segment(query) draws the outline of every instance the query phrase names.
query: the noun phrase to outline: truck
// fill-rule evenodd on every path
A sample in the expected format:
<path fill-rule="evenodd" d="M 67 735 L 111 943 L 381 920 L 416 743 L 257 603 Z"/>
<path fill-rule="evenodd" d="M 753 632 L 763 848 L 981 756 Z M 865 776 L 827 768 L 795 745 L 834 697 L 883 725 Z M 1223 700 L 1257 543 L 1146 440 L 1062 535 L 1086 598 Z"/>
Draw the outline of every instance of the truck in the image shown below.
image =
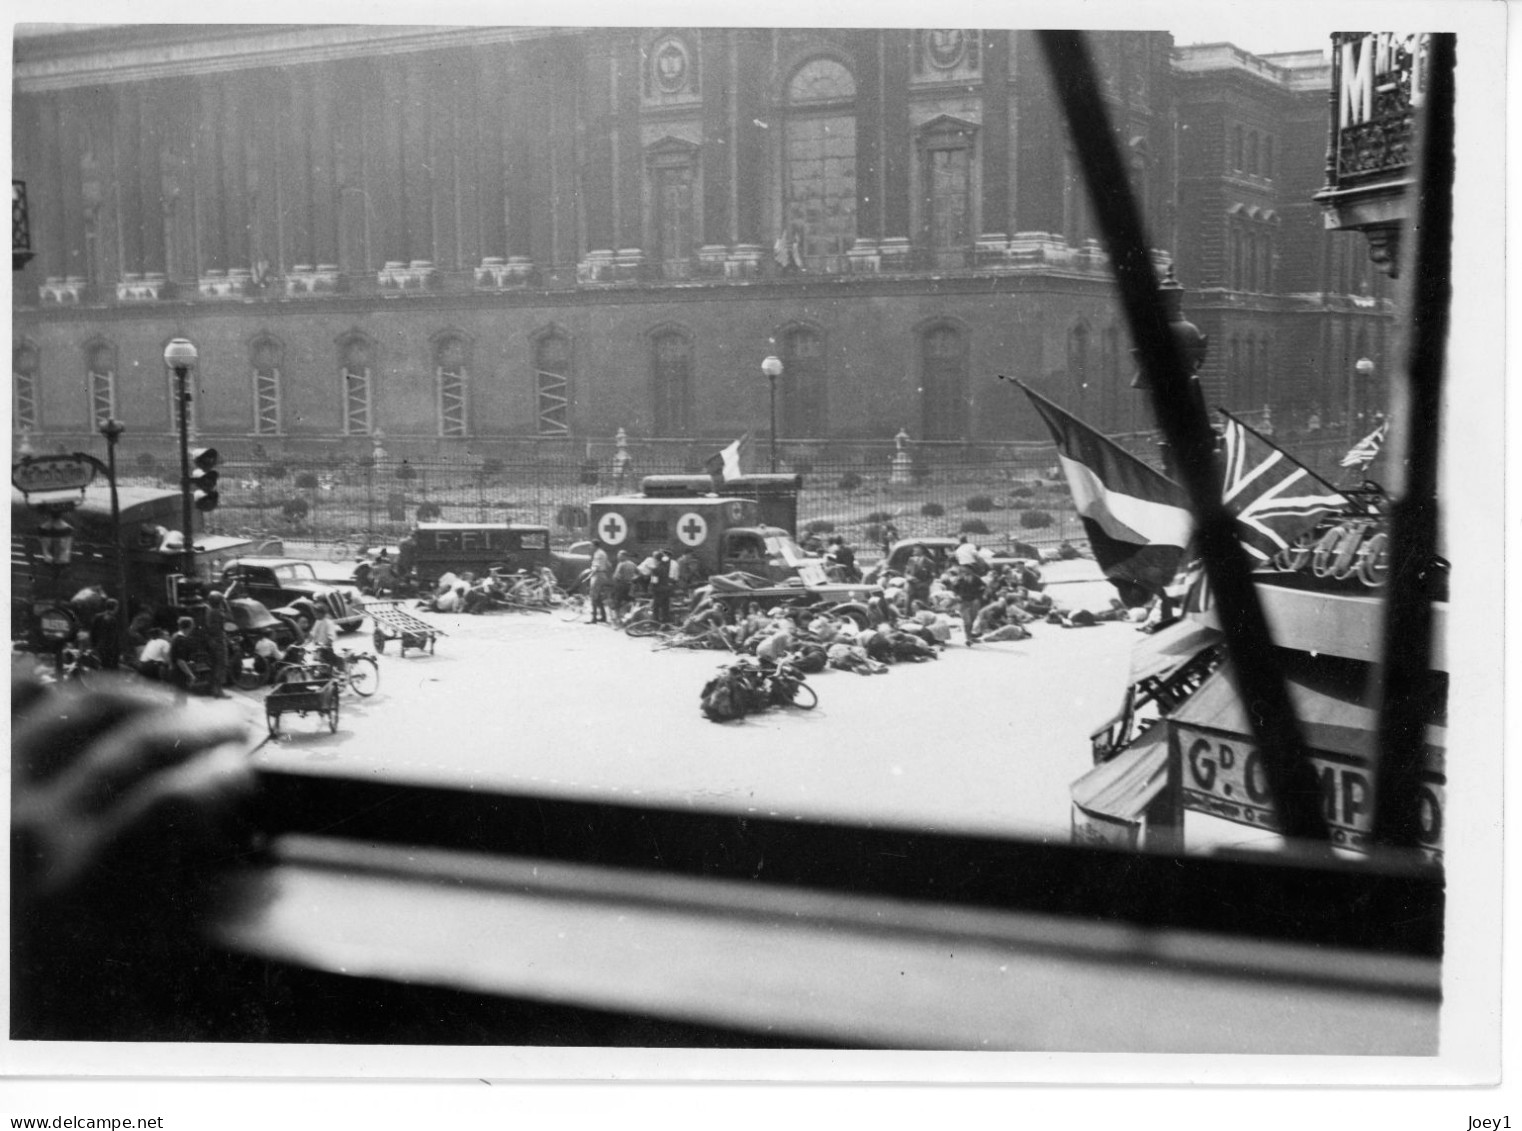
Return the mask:
<path fill-rule="evenodd" d="M 62 566 L 43 561 L 37 533 L 40 517 L 19 491 L 12 491 L 11 546 L 11 605 L 12 639 L 42 644 L 44 622 L 50 627 L 45 635 L 51 640 L 63 632 L 63 621 L 71 618 L 71 599 L 82 590 L 96 589 L 123 600 L 123 610 L 129 615 L 143 608 L 160 610 L 167 626 L 182 603 L 183 553 L 165 534 L 181 525 L 182 503 L 179 491 L 135 486 L 118 487 L 119 526 L 113 531 L 109 488 L 92 486 L 84 489 L 80 502 L 63 516 L 74 532 L 70 561 Z M 197 580 L 208 584 L 217 579 L 228 562 L 254 549 L 249 539 L 200 534 L 194 538 L 194 564 Z M 119 593 L 118 560 L 126 579 L 126 595 Z"/>
<path fill-rule="evenodd" d="M 445 573 L 483 575 L 494 568 L 509 572 L 551 569 L 561 587 L 572 590 L 589 563 L 589 555 L 552 549 L 550 527 L 536 524 L 436 522 L 419 524 L 411 534 L 411 559 L 421 586 L 432 587 Z"/>
<path fill-rule="evenodd" d="M 604 497 L 593 501 L 589 508 L 591 540 L 613 556 L 627 550 L 638 560 L 663 549 L 678 557 L 691 552 L 705 578 L 718 574 L 740 573 L 754 577 L 756 585 L 720 595 L 768 605 L 803 598 L 815 601 L 865 624 L 868 618 L 866 603 L 883 592 L 880 587 L 864 583 L 829 582 L 821 559 L 804 553 L 787 530 L 763 522 L 757 499 L 714 494 L 651 497 L 643 494 Z"/>

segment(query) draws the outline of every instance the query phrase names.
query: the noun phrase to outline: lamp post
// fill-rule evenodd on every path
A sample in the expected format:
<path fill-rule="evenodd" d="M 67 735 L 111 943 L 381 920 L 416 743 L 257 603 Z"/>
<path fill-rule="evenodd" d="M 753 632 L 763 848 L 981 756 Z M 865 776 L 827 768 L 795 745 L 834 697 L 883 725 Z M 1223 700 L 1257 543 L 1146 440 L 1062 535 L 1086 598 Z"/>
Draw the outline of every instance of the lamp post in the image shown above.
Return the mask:
<path fill-rule="evenodd" d="M 1171 262 L 1158 289 L 1168 318 L 1168 323 L 1189 368 L 1191 378 L 1190 387 L 1195 397 L 1203 399 L 1203 391 L 1198 376 L 1208 354 L 1209 338 L 1187 319 L 1182 310 L 1184 286 L 1177 280 Z M 1175 471 L 1172 451 L 1164 439 L 1157 442 L 1165 469 L 1171 476 Z M 1132 388 L 1145 390 L 1148 386 L 1140 364 L 1131 382 Z M 1133 350 L 1133 357 L 1139 358 L 1139 351 Z"/>
<path fill-rule="evenodd" d="M 164 362 L 175 372 L 181 471 L 183 542 L 181 571 L 187 582 L 195 577 L 192 486 L 190 466 L 189 433 L 189 373 L 198 359 L 198 351 L 192 342 L 182 338 L 176 338 L 169 342 L 164 351 Z"/>
<path fill-rule="evenodd" d="M 777 419 L 776 384 L 784 369 L 783 362 L 775 355 L 768 355 L 761 364 L 762 373 L 769 379 L 770 395 L 770 469 L 774 474 L 777 470 L 778 455 L 777 442 Z"/>
<path fill-rule="evenodd" d="M 116 419 L 108 419 L 100 424 L 98 430 L 107 442 L 107 472 L 110 501 L 119 606 L 117 621 L 118 655 L 124 657 L 128 654 L 127 630 L 130 613 L 127 590 L 127 566 L 122 539 L 116 460 L 116 447 L 125 427 Z"/>
<path fill-rule="evenodd" d="M 1375 370 L 1375 364 L 1369 357 L 1360 357 L 1355 364 L 1355 385 L 1351 399 L 1356 407 L 1350 407 L 1349 420 L 1366 420 L 1368 415 L 1371 380 Z M 1363 430 L 1360 424 L 1350 435 L 1350 443 L 1360 438 L 1356 433 Z"/>

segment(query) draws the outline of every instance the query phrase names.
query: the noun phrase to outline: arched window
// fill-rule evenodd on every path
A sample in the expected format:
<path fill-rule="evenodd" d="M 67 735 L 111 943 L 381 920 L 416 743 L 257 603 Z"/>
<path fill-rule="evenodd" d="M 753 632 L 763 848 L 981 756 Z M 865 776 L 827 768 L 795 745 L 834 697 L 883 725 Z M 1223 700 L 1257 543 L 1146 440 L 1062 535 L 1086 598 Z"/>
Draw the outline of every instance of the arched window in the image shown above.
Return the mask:
<path fill-rule="evenodd" d="M 947 324 L 937 324 L 925 330 L 921 336 L 921 352 L 923 431 L 924 438 L 931 440 L 959 440 L 965 438 L 967 403 L 965 395 L 967 360 L 966 337 L 958 327 Z"/>
<path fill-rule="evenodd" d="M 560 332 L 552 330 L 538 337 L 534 345 L 535 367 L 536 428 L 539 435 L 567 435 L 569 431 L 569 387 L 571 375 L 571 340 Z"/>
<path fill-rule="evenodd" d="M 13 344 L 13 430 L 18 433 L 33 432 L 37 430 L 40 422 L 37 380 L 40 367 L 40 354 L 35 344 L 27 341 L 18 341 Z"/>
<path fill-rule="evenodd" d="M 253 342 L 250 349 L 250 363 L 253 399 L 253 432 L 259 435 L 278 435 L 281 431 L 281 376 L 283 350 L 279 342 L 271 338 L 261 337 Z"/>
<path fill-rule="evenodd" d="M 114 347 L 106 343 L 97 343 L 88 347 L 86 352 L 87 378 L 90 407 L 90 417 L 92 428 L 98 428 L 102 423 L 116 415 L 116 364 Z"/>
<path fill-rule="evenodd" d="M 462 438 L 468 435 L 468 343 L 458 335 L 450 334 L 437 339 L 434 346 L 434 361 L 436 380 L 437 412 L 439 436 L 449 438 Z"/>
<path fill-rule="evenodd" d="M 856 237 L 856 157 L 855 82 L 849 70 L 841 63 L 825 57 L 808 61 L 795 71 L 786 88 L 787 112 L 784 137 L 784 218 L 787 237 L 801 244 L 806 266 L 815 270 L 844 271 L 847 267 L 846 255 Z"/>
<path fill-rule="evenodd" d="M 369 343 L 364 338 L 354 337 L 345 341 L 340 348 L 340 361 L 343 401 L 343 415 L 344 433 L 348 435 L 365 435 L 373 432 L 372 373 L 372 351 Z"/>
<path fill-rule="evenodd" d="M 781 379 L 781 431 L 784 436 L 802 438 L 824 436 L 827 432 L 826 411 L 827 407 L 825 359 L 823 338 L 814 330 L 806 326 L 788 329 L 782 336 L 781 350 L 784 369 Z"/>
<path fill-rule="evenodd" d="M 692 347 L 687 335 L 675 330 L 658 332 L 652 339 L 652 384 L 655 433 L 660 436 L 682 436 L 691 433 L 693 422 L 692 397 Z"/>

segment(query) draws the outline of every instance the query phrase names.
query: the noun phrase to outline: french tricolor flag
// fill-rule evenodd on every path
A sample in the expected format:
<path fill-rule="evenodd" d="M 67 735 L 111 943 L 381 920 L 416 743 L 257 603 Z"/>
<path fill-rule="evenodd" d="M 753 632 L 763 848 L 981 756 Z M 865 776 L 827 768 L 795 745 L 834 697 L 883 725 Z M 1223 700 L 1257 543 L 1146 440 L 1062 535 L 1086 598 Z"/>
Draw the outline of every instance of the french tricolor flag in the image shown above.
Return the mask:
<path fill-rule="evenodd" d="M 1143 605 L 1172 582 L 1194 527 L 1185 489 L 1018 381 L 1054 436 L 1062 469 L 1098 564 L 1129 606 Z"/>

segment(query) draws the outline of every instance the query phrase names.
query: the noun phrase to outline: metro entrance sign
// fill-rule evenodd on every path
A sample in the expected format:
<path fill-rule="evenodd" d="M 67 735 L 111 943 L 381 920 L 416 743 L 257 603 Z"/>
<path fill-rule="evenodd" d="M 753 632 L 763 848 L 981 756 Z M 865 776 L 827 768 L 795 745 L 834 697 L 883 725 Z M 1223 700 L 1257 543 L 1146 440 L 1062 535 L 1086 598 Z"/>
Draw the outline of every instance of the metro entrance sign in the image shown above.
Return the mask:
<path fill-rule="evenodd" d="M 13 466 L 12 484 L 25 495 L 83 490 L 93 482 L 99 465 L 93 458 L 76 453 L 71 455 L 36 456 L 24 457 Z"/>

